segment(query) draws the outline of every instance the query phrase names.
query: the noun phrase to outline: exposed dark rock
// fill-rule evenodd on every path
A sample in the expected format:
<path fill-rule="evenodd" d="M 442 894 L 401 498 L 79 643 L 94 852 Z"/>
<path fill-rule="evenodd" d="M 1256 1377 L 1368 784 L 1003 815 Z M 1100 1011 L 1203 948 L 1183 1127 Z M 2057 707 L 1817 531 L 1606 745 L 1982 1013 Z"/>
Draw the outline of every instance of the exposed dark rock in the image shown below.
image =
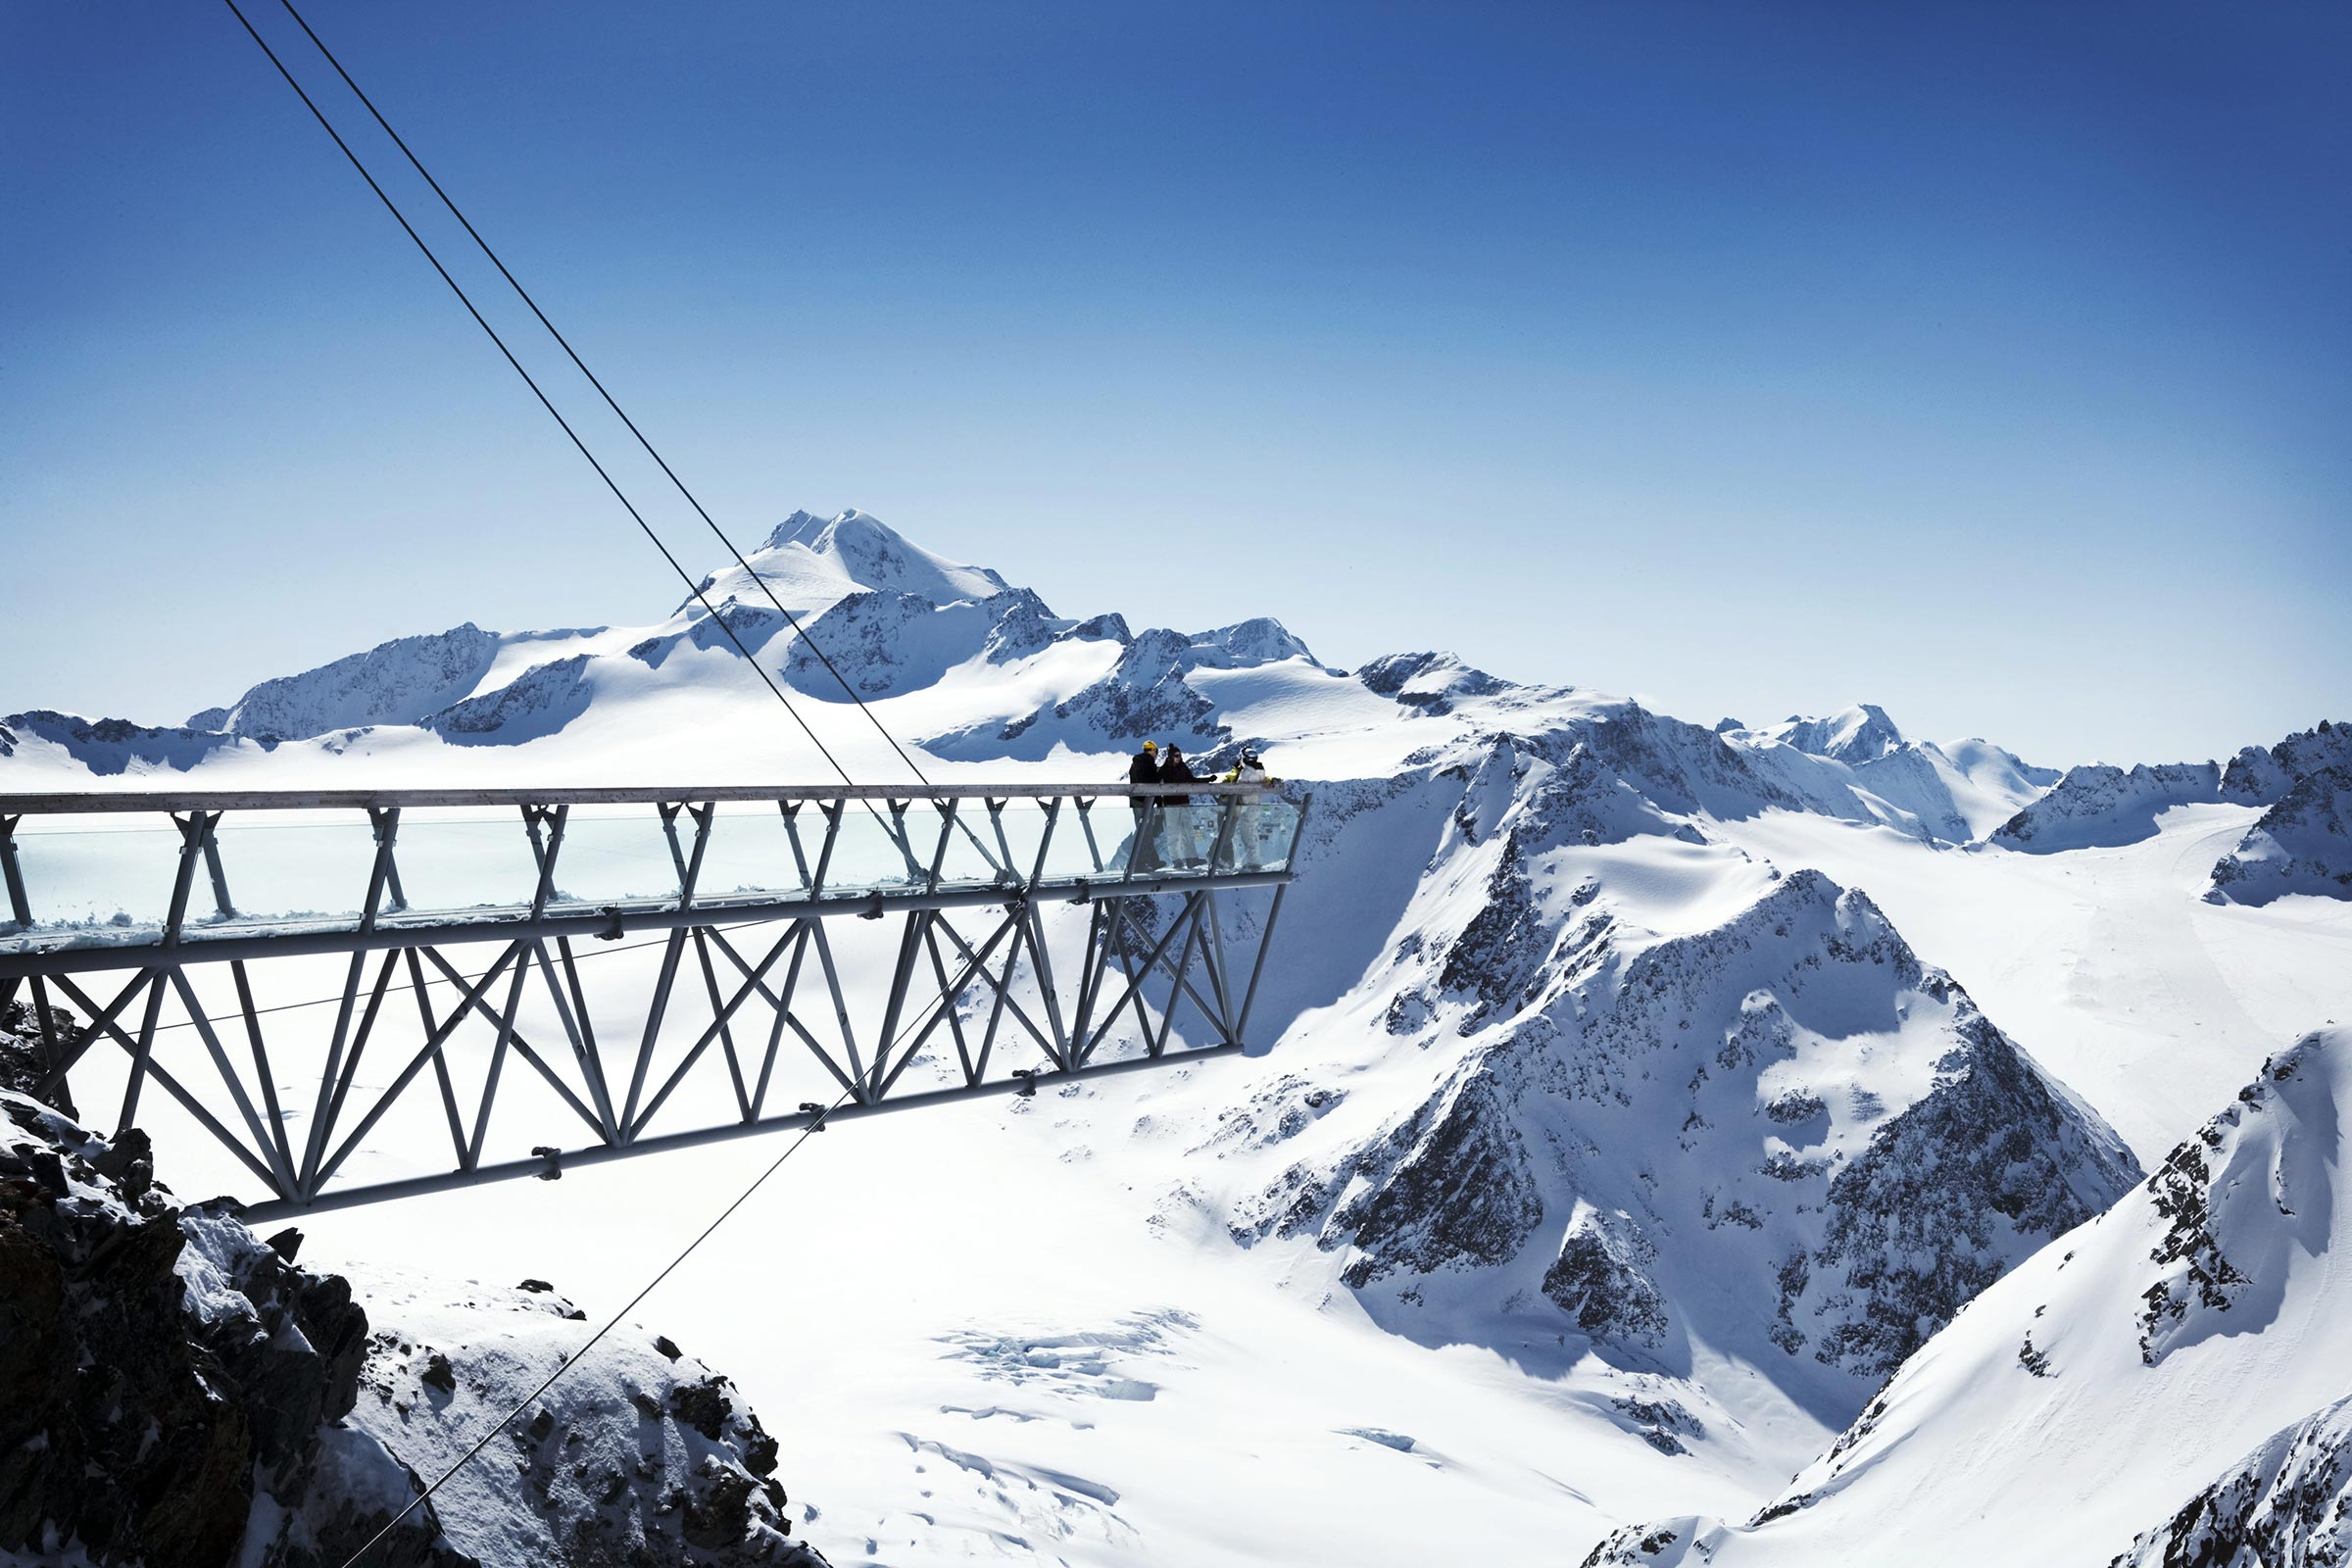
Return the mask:
<path fill-rule="evenodd" d="M 1543 1278 L 1543 1294 L 1572 1315 L 1582 1331 L 1596 1338 L 1653 1346 L 1661 1341 L 1669 1322 L 1665 1298 L 1644 1270 L 1656 1253 L 1628 1216 L 1582 1209 L 1571 1222 L 1559 1253 Z"/>
<path fill-rule="evenodd" d="M 1960 1047 L 1938 1063 L 1936 1085 L 1926 1097 L 1880 1128 L 1869 1145 L 1830 1185 L 1831 1223 L 1812 1259 L 1815 1270 L 1842 1266 L 1843 1289 L 1869 1304 L 1821 1335 L 1817 1357 L 1873 1379 L 1887 1377 L 1935 1330 L 2016 1261 L 2018 1237 L 2052 1238 L 2099 1213 L 2140 1174 L 2127 1152 L 2109 1136 L 2095 1136 L 2005 1037 L 1954 987 Z"/>
<path fill-rule="evenodd" d="M 435 1467 L 477 1433 L 499 1372 L 468 1368 L 466 1345 L 437 1349 L 407 1332 L 375 1333 L 346 1279 L 297 1267 L 298 1231 L 263 1242 L 219 1203 L 180 1206 L 153 1177 L 143 1137 L 98 1140 L 48 1106 L 0 1093 L 0 1558 L 81 1561 L 102 1568 L 340 1568 L 422 1484 L 395 1448 L 435 1430 Z M 467 1505 L 543 1519 L 562 1548 L 538 1560 L 566 1565 L 643 1565 L 683 1560 L 624 1505 L 631 1482 L 595 1503 L 606 1479 L 557 1464 L 572 1444 L 636 1446 L 637 1415 L 619 1395 L 585 1376 L 558 1389 L 574 1402 L 561 1423 L 551 1402 L 508 1435 L 521 1462 L 490 1465 L 491 1490 Z M 778 1446 L 719 1376 L 703 1371 L 673 1391 L 674 1415 L 696 1446 L 693 1474 L 662 1485 L 678 1498 L 679 1532 L 710 1568 L 811 1568 L 822 1560 L 787 1539 L 783 1493 L 772 1479 Z M 459 1540 L 508 1541 L 507 1525 L 446 1515 L 422 1503 L 370 1551 L 369 1568 L 465 1568 L 475 1563 Z M 543 1288 L 507 1298 L 560 1322 L 573 1313 Z M 504 1339 L 493 1368 L 507 1368 L 514 1341 Z"/>
<path fill-rule="evenodd" d="M 209 1568 L 237 1558 L 274 1568 L 339 1563 L 390 1518 L 381 1505 L 361 1507 L 341 1491 L 347 1464 L 372 1464 L 371 1495 L 407 1491 L 409 1472 L 382 1448 L 323 1450 L 319 1434 L 351 1409 L 368 1330 L 343 1280 L 297 1270 L 228 1219 L 201 1208 L 181 1210 L 151 1181 L 133 1197 L 103 1168 L 144 1166 L 32 1101 L 0 1096 L 0 1552 L 78 1551 L 94 1564 Z M 457 1568 L 473 1560 L 445 1544 L 430 1505 L 418 1509 L 377 1548 L 378 1561 L 404 1568 Z M 265 1494 L 282 1527 L 249 1542 L 248 1518 Z M 63 1169 L 67 1191 L 35 1174 L 53 1161 Z"/>
<path fill-rule="evenodd" d="M 19 1001 L 0 1003 L 0 1089 L 37 1099 L 72 1117 L 78 1114 L 71 1097 L 69 1081 L 61 1080 L 53 1090 L 42 1094 L 42 1084 L 49 1071 L 39 1022 L 30 1004 Z M 50 1009 L 51 1026 L 61 1041 L 70 1040 L 80 1029 L 80 1021 L 69 1011 L 53 1004 Z M 144 1138 L 141 1134 L 140 1152 L 144 1154 Z"/>
<path fill-rule="evenodd" d="M 2169 1521 L 2139 1536 L 2111 1568 L 2336 1568 L 2352 1560 L 2352 1399 L 2329 1405 L 2272 1437 L 2211 1485 L 2184 1502 Z"/>

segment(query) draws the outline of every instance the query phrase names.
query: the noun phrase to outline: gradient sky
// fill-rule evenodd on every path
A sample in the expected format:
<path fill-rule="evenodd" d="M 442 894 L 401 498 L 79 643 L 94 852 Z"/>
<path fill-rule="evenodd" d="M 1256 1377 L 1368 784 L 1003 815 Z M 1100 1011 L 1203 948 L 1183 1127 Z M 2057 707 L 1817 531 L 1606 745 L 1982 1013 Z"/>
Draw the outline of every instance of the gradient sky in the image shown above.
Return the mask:
<path fill-rule="evenodd" d="M 1428 4 L 394 4 L 314 0 L 306 13 L 740 543 L 795 508 L 863 507 L 931 548 L 1036 587 L 1058 612 L 1194 628 L 1273 612 L 1335 664 L 1437 645 L 1506 676 L 1625 690 L 1701 723 L 1879 701 L 1916 735 L 1984 734 L 2050 763 L 2223 756 L 2352 707 L 2352 9 L 2333 5 Z M 658 620 L 680 597 L 674 581 L 220 4 L 0 0 L 0 534 L 8 563 L 0 712 L 36 705 L 162 722 L 383 638 L 473 621 L 504 627 Z M 246 3 L 436 242 L 451 232 L 276 7 Z M 719 551 L 594 417 L 583 424 L 693 567 Z"/>

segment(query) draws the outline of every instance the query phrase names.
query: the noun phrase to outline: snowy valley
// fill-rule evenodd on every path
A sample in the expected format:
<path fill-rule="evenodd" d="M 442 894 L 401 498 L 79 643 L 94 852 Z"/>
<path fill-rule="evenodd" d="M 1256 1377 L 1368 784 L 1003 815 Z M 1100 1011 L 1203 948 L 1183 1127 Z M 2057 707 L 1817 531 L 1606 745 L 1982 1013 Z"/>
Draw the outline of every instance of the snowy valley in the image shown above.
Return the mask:
<path fill-rule="evenodd" d="M 859 512 L 788 517 L 746 559 L 803 632 L 732 563 L 703 582 L 726 631 L 693 603 L 642 626 L 417 634 L 256 686 L 176 725 L 22 710 L 0 717 L 0 791 L 816 780 L 816 759 L 744 664 L 737 640 L 797 697 L 819 738 L 862 778 L 906 776 L 843 684 L 942 781 L 1115 779 L 1140 739 L 1179 740 L 1207 773 L 1253 747 L 1310 810 L 1279 946 L 1241 1058 L 844 1129 L 824 1139 L 571 1383 L 583 1446 L 639 1393 L 667 1410 L 690 1368 L 645 1348 L 655 1324 L 730 1378 L 761 1417 L 669 1438 L 671 1464 L 730 1478 L 739 1538 L 692 1561 L 791 1561 L 783 1525 L 833 1563 L 2324 1563 L 2341 1556 L 2352 1347 L 2340 1342 L 2338 1105 L 2352 1076 L 2352 726 L 2329 721 L 2213 761 L 2042 767 L 1983 739 L 1925 741 L 1871 705 L 1771 723 L 1689 722 L 1585 687 L 1522 684 L 1418 650 L 1337 670 L 1272 617 L 1192 632 L 1063 615 L 992 570 L 948 561 Z M 568 1307 L 612 1311 L 771 1157 L 753 1143 L 308 1220 L 305 1264 L 348 1274 L 377 1328 L 346 1443 L 399 1453 L 410 1408 L 440 1421 L 407 1346 L 471 1344 L 501 1388 L 562 1353 Z M 512 1507 L 533 1462 L 498 1448 L 501 1473 L 440 1498 L 447 1547 L 490 1562 L 532 1556 L 586 1518 Z M 178 1154 L 163 1111 L 149 1130 L 179 1193 L 233 1187 L 236 1171 Z"/>

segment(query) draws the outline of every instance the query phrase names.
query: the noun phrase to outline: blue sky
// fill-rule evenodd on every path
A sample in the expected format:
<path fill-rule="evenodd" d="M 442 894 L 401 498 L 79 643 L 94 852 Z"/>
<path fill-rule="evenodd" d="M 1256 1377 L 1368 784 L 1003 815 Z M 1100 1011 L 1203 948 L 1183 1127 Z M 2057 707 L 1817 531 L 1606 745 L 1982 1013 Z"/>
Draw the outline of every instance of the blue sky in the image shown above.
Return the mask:
<path fill-rule="evenodd" d="M 2352 14 L 2339 6 L 1714 5 L 392 5 L 315 0 L 306 13 L 740 542 L 792 510 L 861 506 L 932 548 L 1037 587 L 1057 610 L 1193 628 L 1274 612 L 1334 663 L 1438 645 L 1505 675 L 1630 691 L 1700 722 L 1879 701 L 1915 734 L 1985 734 L 2049 762 L 2206 757 L 2352 710 Z M 33 705 L 163 721 L 385 637 L 440 628 L 652 621 L 678 598 L 666 571 L 220 6 L 16 2 L 0 29 L 0 534 L 12 564 L 2 712 Z M 432 215 L 271 0 L 248 5 L 420 222 Z M 695 566 L 717 550 L 626 460 L 618 472 Z"/>

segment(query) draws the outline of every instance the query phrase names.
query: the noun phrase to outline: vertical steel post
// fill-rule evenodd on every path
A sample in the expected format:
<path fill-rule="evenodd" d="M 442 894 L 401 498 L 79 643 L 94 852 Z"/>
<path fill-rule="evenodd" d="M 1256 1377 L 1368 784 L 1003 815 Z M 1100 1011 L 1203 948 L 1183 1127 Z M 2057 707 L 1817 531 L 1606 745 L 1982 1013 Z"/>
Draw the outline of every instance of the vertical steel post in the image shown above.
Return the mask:
<path fill-rule="evenodd" d="M 245 962 L 233 959 L 229 964 L 268 1118 L 275 1163 L 281 1167 L 288 1187 L 294 1184 L 294 1163 L 271 1066 L 268 1055 Z M 193 1002 L 193 993 L 185 980 L 185 970 L 175 971 L 183 996 Z"/>
<path fill-rule="evenodd" d="M 228 890 L 217 838 L 219 813 L 215 813 L 213 819 L 205 826 L 202 849 L 218 916 L 221 920 L 233 919 L 237 913 Z"/>
<path fill-rule="evenodd" d="M 345 985 L 341 995 L 300 1170 L 300 1190 L 309 1191 L 328 1129 L 330 1099 L 335 1093 L 359 985 L 365 969 L 366 954 L 356 950 L 351 956 Z M 392 871 L 393 847 L 399 818 L 399 807 L 367 808 L 375 847 L 358 928 L 363 934 L 373 931 Z M 393 955 L 387 952 L 387 972 Z"/>
<path fill-rule="evenodd" d="M 563 844 L 570 807 L 560 803 L 552 808 L 524 806 L 521 810 L 539 871 L 530 911 L 530 919 L 536 921 L 542 916 L 553 893 L 558 858 Z M 542 846 L 540 832 L 543 822 L 547 829 L 547 841 Z"/>
<path fill-rule="evenodd" d="M 925 894 L 936 893 L 950 838 L 956 827 L 958 802 L 952 799 L 937 805 L 942 818 L 940 835 L 924 879 Z"/>
<path fill-rule="evenodd" d="M 153 971 L 153 977 L 144 1011 L 131 1070 L 127 1080 L 121 1111 L 116 1127 L 117 1136 L 134 1126 L 141 1089 L 151 1062 L 155 1031 L 164 990 L 163 971 Z M 111 1027 L 111 1014 L 104 1024 L 96 1027 Z"/>
<path fill-rule="evenodd" d="M 1211 891 L 1206 897 L 1206 913 L 1209 938 L 1202 951 L 1219 1012 L 1217 1022 L 1223 1044 L 1237 1044 L 1236 1024 L 1227 972 L 1227 961 L 1218 909 L 1219 894 Z"/>
<path fill-rule="evenodd" d="M 217 1071 L 252 1136 L 254 1149 L 270 1164 L 273 1182 L 287 1194 L 297 1187 L 290 1152 L 284 1149 L 282 1136 L 274 1137 L 255 1107 L 183 969 L 169 970 L 169 976 Z M 133 1100 L 126 1095 L 126 1110 Z M 157 1002 L 163 983 L 159 978 Z M 151 1002 L 150 1015 L 152 1019 L 155 1004 Z M 142 1048 L 142 1060 L 148 1054 Z"/>
<path fill-rule="evenodd" d="M 22 816 L 0 814 L 0 880 L 4 880 L 12 919 L 21 928 L 29 929 L 33 922 L 15 839 L 15 830 Z"/>
<path fill-rule="evenodd" d="M 183 818 L 174 813 L 173 819 L 183 835 L 183 844 L 168 912 L 160 937 L 160 946 L 169 949 L 177 947 L 191 892 L 195 867 L 210 830 L 211 814 L 196 809 Z"/>
<path fill-rule="evenodd" d="M 705 931 L 700 928 L 691 928 L 689 932 L 711 1009 L 718 1022 L 719 1038 L 740 1118 L 748 1123 L 753 1117 L 752 1104 L 733 1038 L 730 1018 L 721 1010 L 723 1005 Z"/>
<path fill-rule="evenodd" d="M 1272 935 L 1288 890 L 1288 884 L 1280 884 L 1275 888 L 1271 905 L 1260 934 L 1259 944 L 1239 1018 L 1235 1028 L 1236 1044 L 1246 1040 L 1246 1032 L 1271 944 Z"/>

